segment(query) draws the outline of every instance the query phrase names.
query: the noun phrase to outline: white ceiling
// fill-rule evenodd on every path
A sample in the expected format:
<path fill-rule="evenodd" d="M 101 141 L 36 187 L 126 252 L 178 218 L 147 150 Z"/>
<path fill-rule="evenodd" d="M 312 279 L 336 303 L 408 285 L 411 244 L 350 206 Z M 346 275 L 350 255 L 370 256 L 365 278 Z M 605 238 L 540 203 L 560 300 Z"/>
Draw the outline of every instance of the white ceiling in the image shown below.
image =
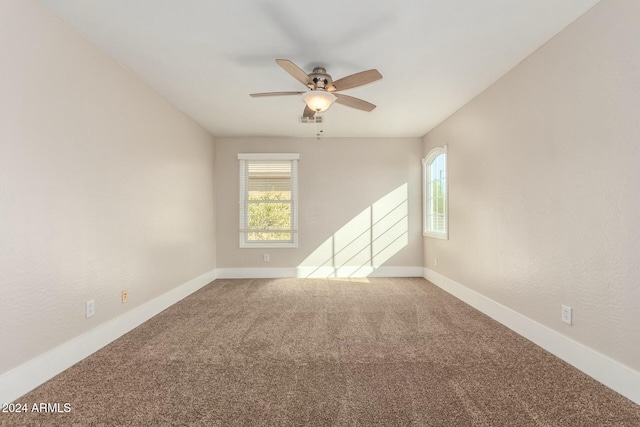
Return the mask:
<path fill-rule="evenodd" d="M 217 136 L 315 136 L 316 126 L 298 122 L 305 104 L 296 96 L 251 98 L 247 94 L 257 92 L 306 90 L 274 62 L 276 58 L 290 59 L 308 73 L 315 66 L 324 66 L 334 79 L 375 67 L 384 77 L 381 81 L 343 92 L 376 104 L 378 108 L 369 113 L 335 104 L 324 115 L 324 136 L 329 137 L 386 136 L 421 137 L 486 88 L 595 4 L 599 0 L 396 0 L 392 2 L 352 0 L 301 1 L 297 0 L 39 0 L 120 63 Z"/>

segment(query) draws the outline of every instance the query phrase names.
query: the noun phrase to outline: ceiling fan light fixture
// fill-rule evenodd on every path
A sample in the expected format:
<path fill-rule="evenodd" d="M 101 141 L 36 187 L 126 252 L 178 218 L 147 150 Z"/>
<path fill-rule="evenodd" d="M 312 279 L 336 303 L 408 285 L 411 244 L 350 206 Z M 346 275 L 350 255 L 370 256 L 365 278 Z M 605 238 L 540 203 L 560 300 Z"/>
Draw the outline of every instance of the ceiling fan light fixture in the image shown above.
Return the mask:
<path fill-rule="evenodd" d="M 324 90 L 311 90 L 302 95 L 302 99 L 311 110 L 318 112 L 322 112 L 327 110 L 337 98 L 336 96 L 331 93 Z"/>

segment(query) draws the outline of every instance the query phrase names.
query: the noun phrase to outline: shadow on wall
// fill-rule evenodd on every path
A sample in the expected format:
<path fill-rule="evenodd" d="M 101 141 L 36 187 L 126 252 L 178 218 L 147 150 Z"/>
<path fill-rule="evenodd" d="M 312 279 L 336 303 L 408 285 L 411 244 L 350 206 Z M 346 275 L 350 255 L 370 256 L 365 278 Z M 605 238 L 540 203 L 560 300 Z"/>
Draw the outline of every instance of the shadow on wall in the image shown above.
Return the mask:
<path fill-rule="evenodd" d="M 332 235 L 308 256 L 297 268 L 298 277 L 314 278 L 347 277 L 367 277 L 408 244 L 408 185 L 404 183 L 365 209 Z"/>

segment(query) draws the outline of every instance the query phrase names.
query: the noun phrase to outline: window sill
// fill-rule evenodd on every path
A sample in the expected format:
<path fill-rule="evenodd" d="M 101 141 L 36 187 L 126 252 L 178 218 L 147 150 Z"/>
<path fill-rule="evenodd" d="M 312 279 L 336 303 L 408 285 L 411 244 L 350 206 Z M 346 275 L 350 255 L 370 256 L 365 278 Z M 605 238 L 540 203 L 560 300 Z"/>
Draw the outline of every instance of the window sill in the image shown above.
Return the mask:
<path fill-rule="evenodd" d="M 254 243 L 247 243 L 241 242 L 239 247 L 242 249 L 247 249 L 256 248 L 260 249 L 269 248 L 297 248 L 298 246 L 297 242 L 277 243 L 258 242 Z"/>
<path fill-rule="evenodd" d="M 437 233 L 427 232 L 423 232 L 423 236 L 426 237 L 436 238 L 439 239 L 444 240 L 448 240 L 448 233 Z"/>

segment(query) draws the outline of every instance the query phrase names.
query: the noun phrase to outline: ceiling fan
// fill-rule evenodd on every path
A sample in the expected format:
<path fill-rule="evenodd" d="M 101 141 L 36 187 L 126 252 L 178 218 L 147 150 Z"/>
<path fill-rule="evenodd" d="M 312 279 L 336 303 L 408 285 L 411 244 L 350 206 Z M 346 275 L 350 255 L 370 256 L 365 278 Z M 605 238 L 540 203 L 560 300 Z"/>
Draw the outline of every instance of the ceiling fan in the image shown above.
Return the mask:
<path fill-rule="evenodd" d="M 249 95 L 253 97 L 280 96 L 291 95 L 301 95 L 306 105 L 303 114 L 304 118 L 311 118 L 318 112 L 326 111 L 334 102 L 350 107 L 370 112 L 377 106 L 361 99 L 342 94 L 337 92 L 361 86 L 381 79 L 382 75 L 375 69 L 359 72 L 334 81 L 325 68 L 316 67 L 309 75 L 288 59 L 276 59 L 276 63 L 297 80 L 308 87 L 309 91 L 298 91 L 255 93 Z"/>

